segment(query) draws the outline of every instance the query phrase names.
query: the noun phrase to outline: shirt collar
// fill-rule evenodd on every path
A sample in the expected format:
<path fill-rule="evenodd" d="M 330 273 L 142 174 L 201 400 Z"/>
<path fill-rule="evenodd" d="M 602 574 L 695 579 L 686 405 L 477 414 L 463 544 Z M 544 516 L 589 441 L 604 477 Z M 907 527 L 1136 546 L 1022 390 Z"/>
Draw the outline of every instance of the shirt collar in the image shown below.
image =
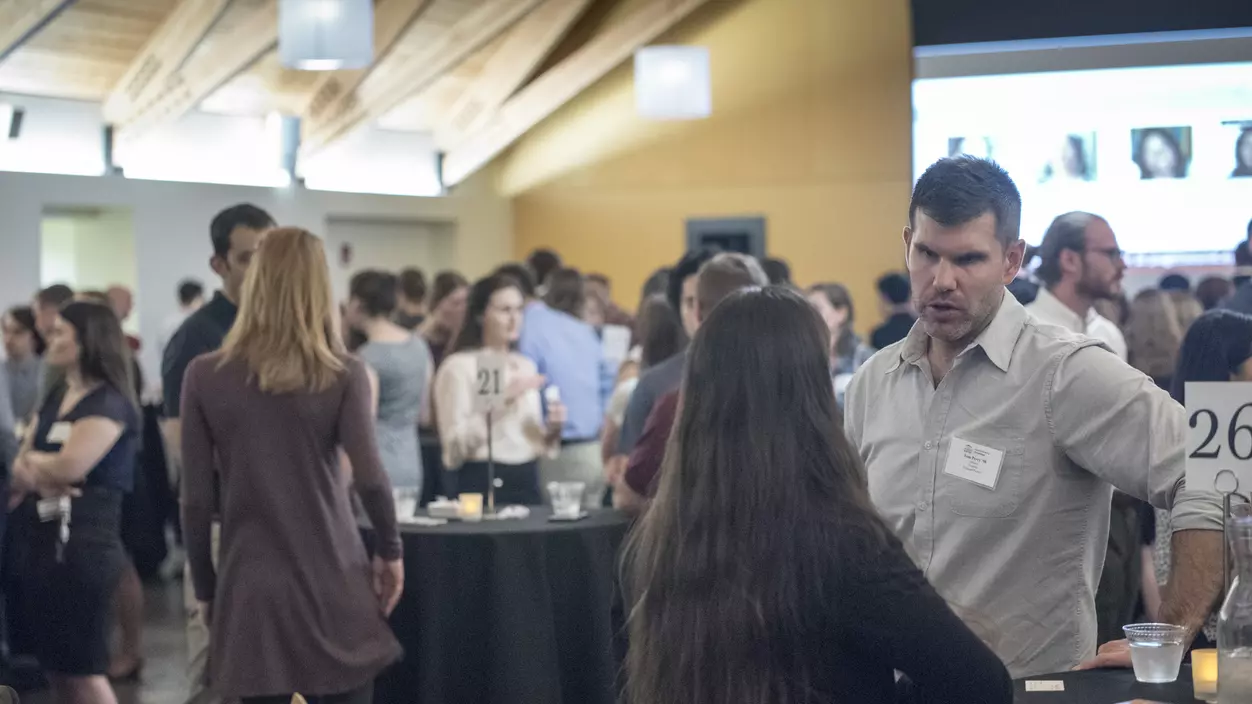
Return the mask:
<path fill-rule="evenodd" d="M 1064 327 L 1068 328 L 1076 332 L 1083 333 L 1101 317 L 1093 306 L 1089 309 L 1085 318 L 1066 305 L 1045 288 L 1041 287 L 1033 304 L 1036 308 L 1041 309 L 1047 318 L 1065 321 Z"/>
<path fill-rule="evenodd" d="M 1014 349 L 1028 315 L 1025 308 L 1006 290 L 999 308 L 991 322 L 961 354 L 964 354 L 975 347 L 981 347 L 989 360 L 1002 371 L 1008 371 Z M 912 327 L 900 350 L 899 360 L 888 369 L 888 373 L 894 372 L 904 364 L 915 364 L 927 353 L 929 338 L 920 319 Z"/>

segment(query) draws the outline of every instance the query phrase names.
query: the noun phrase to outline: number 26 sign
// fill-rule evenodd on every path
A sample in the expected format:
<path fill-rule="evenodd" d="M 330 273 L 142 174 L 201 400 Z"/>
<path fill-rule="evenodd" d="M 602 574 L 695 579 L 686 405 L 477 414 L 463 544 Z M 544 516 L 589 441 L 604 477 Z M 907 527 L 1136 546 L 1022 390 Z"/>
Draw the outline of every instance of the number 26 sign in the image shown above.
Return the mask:
<path fill-rule="evenodd" d="M 1224 493 L 1236 492 L 1245 495 L 1252 493 L 1252 383 L 1220 382 L 1187 382 L 1186 390 L 1188 425 L 1186 471 L 1186 483 L 1190 490 L 1212 490 Z"/>

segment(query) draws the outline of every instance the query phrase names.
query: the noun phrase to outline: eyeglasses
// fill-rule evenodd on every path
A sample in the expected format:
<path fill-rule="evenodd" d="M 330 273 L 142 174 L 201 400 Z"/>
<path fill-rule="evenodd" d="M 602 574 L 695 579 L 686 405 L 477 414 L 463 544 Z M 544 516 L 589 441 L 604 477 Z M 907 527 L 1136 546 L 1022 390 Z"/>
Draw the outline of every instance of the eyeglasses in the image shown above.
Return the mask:
<path fill-rule="evenodd" d="M 1084 251 L 1098 253 L 1104 255 L 1114 262 L 1124 261 L 1125 252 L 1117 248 L 1106 248 L 1102 249 L 1098 248 L 1089 248 Z"/>

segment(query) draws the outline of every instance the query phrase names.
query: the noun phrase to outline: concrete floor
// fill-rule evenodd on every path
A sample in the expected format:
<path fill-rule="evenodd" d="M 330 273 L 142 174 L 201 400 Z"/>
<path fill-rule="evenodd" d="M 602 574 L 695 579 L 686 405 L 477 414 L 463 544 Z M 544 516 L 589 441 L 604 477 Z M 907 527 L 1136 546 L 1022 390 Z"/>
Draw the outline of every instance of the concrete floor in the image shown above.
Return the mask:
<path fill-rule="evenodd" d="M 187 654 L 182 585 L 180 581 L 170 581 L 163 584 L 146 587 L 145 620 L 143 647 L 144 665 L 140 682 L 133 684 L 114 684 L 119 704 L 182 704 L 186 699 L 185 667 Z M 53 704 L 50 692 L 46 691 L 27 693 L 22 698 L 22 704 Z"/>

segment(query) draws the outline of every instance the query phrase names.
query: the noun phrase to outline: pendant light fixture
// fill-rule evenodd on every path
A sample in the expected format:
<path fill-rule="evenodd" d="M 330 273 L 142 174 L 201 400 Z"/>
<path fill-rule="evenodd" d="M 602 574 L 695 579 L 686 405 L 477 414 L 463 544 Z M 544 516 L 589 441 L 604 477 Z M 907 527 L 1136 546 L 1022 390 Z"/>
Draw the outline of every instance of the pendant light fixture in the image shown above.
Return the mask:
<path fill-rule="evenodd" d="M 279 51 L 282 64 L 293 69 L 317 71 L 364 68 L 372 62 L 374 25 L 373 12 L 373 0 L 279 0 Z"/>
<path fill-rule="evenodd" d="M 650 46 L 637 50 L 634 59 L 636 107 L 640 117 L 656 120 L 690 120 L 706 118 L 711 114 L 711 85 L 709 52 L 705 46 Z"/>

